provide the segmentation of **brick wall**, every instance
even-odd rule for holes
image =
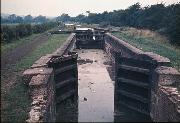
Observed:
[[[105,44],[104,49],[111,59],[114,61],[115,55],[119,55],[120,56],[133,58],[147,60],[151,62],[152,63],[151,74],[151,90],[150,111],[150,115],[153,121],[166,121],[164,122],[171,121],[180,121],[180,95],[178,90],[180,81],[180,73],[175,69],[171,67],[170,66],[170,60],[157,54],[150,52],[144,52],[136,48],[122,40],[114,36],[109,33],[106,33],[105,38]]]
[[[177,87],[179,87],[180,79],[180,73],[175,69],[171,67],[161,66],[162,67],[158,67],[154,70],[153,77],[153,83],[156,83],[154,87],[151,91],[152,91],[151,94],[152,95],[151,100],[151,112],[150,114],[153,120],[159,122],[167,122],[171,121],[172,122],[176,122],[180,121],[180,95]]]
[[[180,76],[179,72],[170,66],[170,61],[169,59],[153,53],[151,52],[144,52],[117,38],[106,32],[105,37],[104,49],[113,61],[116,53],[122,56],[135,58],[138,59],[150,60],[153,64],[152,68],[151,85],[151,98],[150,103],[151,101],[150,107],[151,106],[150,114],[153,121],[180,121],[180,111],[179,107],[180,97],[177,87],[179,87]],[[75,34],[71,34],[61,47],[54,52],[54,53],[43,56],[38,60],[28,69],[23,73],[23,78],[25,83],[29,85],[29,93],[32,100],[31,106],[28,119],[25,121],[30,122],[40,122],[55,121],[56,108],[55,95],[54,72],[53,68],[48,68],[48,63],[51,59],[53,57],[61,56],[68,53],[68,51],[72,51],[75,47]]]
[[[59,49],[57,49],[54,53],[43,56],[34,63],[30,68],[25,71],[24,70],[23,77],[24,83],[28,85],[29,87],[29,95],[32,101],[31,104],[30,111],[28,114],[28,119],[25,121],[28,122],[55,122],[56,118],[56,111],[55,88],[54,73],[54,69],[48,66],[50,60],[54,57],[56,57],[68,54],[68,52],[72,50],[74,46],[75,40],[75,34],[71,34],[68,38]]]

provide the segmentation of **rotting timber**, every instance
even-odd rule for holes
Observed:
[[[109,33],[107,33],[104,31],[95,29],[94,31],[90,30],[84,31],[79,31],[72,33],[63,45],[53,53],[42,57],[32,65],[32,67],[24,72],[23,77],[24,81],[29,85],[30,93],[32,101],[32,105],[27,122],[44,121],[56,121],[56,104],[61,103],[68,98],[73,97],[74,102],[78,100],[78,77],[81,75],[78,75],[78,68],[77,64],[78,60],[78,56],[76,49],[82,50],[85,49],[101,49],[106,53],[112,64],[111,66],[113,71],[110,72],[114,78],[115,82],[114,93],[114,109],[118,106],[127,108],[126,110],[130,109],[140,113],[151,117],[152,121],[180,121],[179,104],[180,96],[177,90],[177,86],[179,86],[180,77],[180,73],[175,69],[170,66],[170,60],[166,58],[156,54],[149,52],[144,52],[134,47],[122,40],[117,38]],[[129,116],[125,121],[132,118],[134,116]],[[114,117],[114,121],[118,121],[115,115]]]

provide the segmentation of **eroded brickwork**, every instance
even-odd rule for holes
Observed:
[[[180,97],[178,89],[180,80],[180,76],[179,72],[170,66],[170,61],[169,59],[153,53],[151,52],[144,52],[117,38],[106,32],[104,43],[104,49],[112,60],[114,61],[114,58],[117,54],[124,57],[128,57],[133,58],[147,60],[151,61],[152,65],[150,70],[151,80],[150,78],[151,84],[150,112],[151,118],[152,116],[153,121],[180,121]],[[53,68],[48,68],[48,64],[52,57],[56,57],[61,56],[65,54],[67,55],[69,51],[72,51],[76,47],[75,44],[76,41],[75,34],[71,34],[64,44],[58,49],[54,53],[43,56],[32,65],[30,69],[26,70],[23,75],[24,83],[29,84],[29,93],[32,100],[31,107],[27,121],[28,122],[40,122],[55,121],[56,107],[55,95],[54,72]]]
[[[68,54],[69,50],[70,52],[73,48],[75,41],[75,34],[71,34],[62,46],[54,52],[54,53],[43,56],[33,64],[30,68],[25,71],[24,70],[23,77],[24,83],[28,85],[29,87],[29,94],[32,101],[30,109],[30,111],[28,114],[28,119],[25,121],[28,122],[55,122],[56,113],[56,109],[55,90],[56,90],[54,78],[54,69],[48,66],[50,61],[53,57],[57,57]]]
[[[180,99],[180,95],[177,87],[179,86],[180,80],[180,73],[175,69],[171,67],[170,67],[160,66],[162,67],[158,67],[154,70],[153,77],[153,83],[156,83],[154,87],[151,91],[151,112],[150,114],[153,120],[159,122],[166,122],[170,121],[172,122],[176,122],[180,121]]]
[[[144,52],[119,39],[112,35],[108,33],[106,33],[105,40],[105,50],[112,60],[114,60],[115,55],[117,55],[125,57],[129,57],[137,59],[141,59],[150,61],[152,63],[151,70],[151,80],[150,78],[151,84],[151,90],[150,111],[150,115],[153,121],[162,121],[166,122],[171,121],[176,121],[176,122],[180,121],[180,96],[178,88],[180,88],[180,73],[175,69],[171,67],[170,66],[170,60],[167,58],[151,52]]]

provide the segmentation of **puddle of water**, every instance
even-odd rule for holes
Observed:
[[[77,50],[78,54],[78,101],[72,102],[74,101],[68,100],[58,106],[57,115],[57,121],[70,122],[121,122],[125,122],[129,121],[130,122],[151,121],[149,117],[143,115],[133,111],[123,106],[119,105],[117,106],[114,102],[114,72],[112,68],[112,65],[106,54],[103,50],[99,50],[91,49],[86,50],[82,49],[84,50]]]

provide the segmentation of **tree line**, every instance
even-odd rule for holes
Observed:
[[[58,25],[57,24],[56,22],[47,22],[45,23],[33,25],[29,24],[25,24],[11,25],[1,25],[1,42],[5,42],[8,43],[18,39],[23,38],[23,37],[32,35],[34,32],[35,34],[44,32]]]
[[[12,14],[6,17],[2,17],[1,15],[1,21],[2,25],[4,23],[45,23],[49,21],[49,19],[44,16],[40,15],[36,17],[32,17],[31,15],[27,15],[23,17],[19,16],[15,14]]]
[[[163,3],[158,4],[144,7],[141,7],[140,3],[137,3],[133,5],[124,10],[115,10],[111,12],[106,11],[102,13],[92,13],[89,11],[87,11],[88,17],[83,14],[81,14],[75,17],[71,17],[67,14],[63,14],[55,19],[59,21],[70,21],[84,23],[92,24],[92,23],[96,24],[100,24],[102,26],[106,27],[107,25],[118,26],[128,26],[137,28],[142,29],[148,29],[159,32],[160,33],[167,36],[170,40],[172,44],[173,43],[180,45],[180,3],[178,3],[172,4],[167,6]]]

